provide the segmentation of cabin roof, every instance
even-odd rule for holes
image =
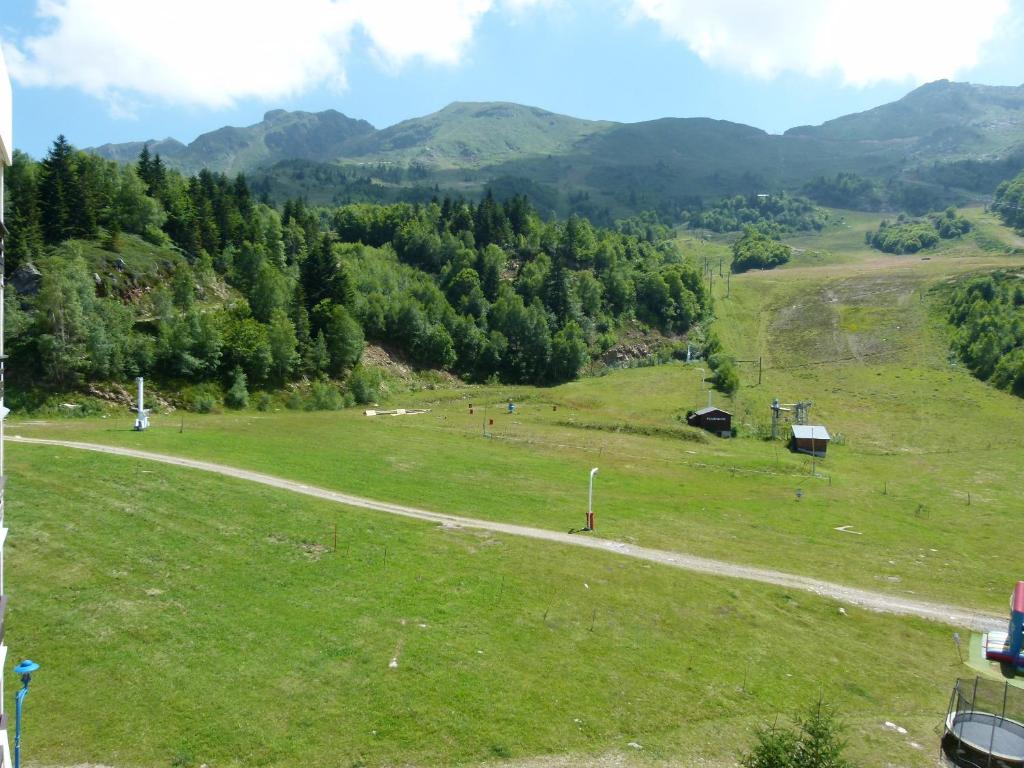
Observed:
[[[826,441],[830,441],[830,436],[825,427],[818,425],[792,425],[792,432],[794,437],[798,439],[809,439]]]
[[[695,412],[696,415],[704,415],[716,412],[731,416],[732,414],[720,408],[709,406],[696,411]]]

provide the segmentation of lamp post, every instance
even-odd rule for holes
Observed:
[[[22,715],[23,702],[28,692],[32,673],[41,667],[38,663],[27,659],[22,661],[14,668],[14,672],[20,676],[22,681],[22,688],[16,693],[16,719],[14,753],[14,768],[20,768],[20,746]]]
[[[590,531],[595,530],[594,515],[592,507],[594,476],[600,471],[596,467],[591,469],[589,477],[588,503],[587,522],[585,530]]]

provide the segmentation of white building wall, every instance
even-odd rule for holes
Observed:
[[[2,47],[0,47],[0,163],[10,166],[12,160],[13,150],[12,90],[5,61],[3,57]]]
[[[13,152],[12,112],[13,107],[11,86],[5,61],[0,48],[0,222],[3,222],[4,210],[4,167],[11,164]],[[3,337],[4,271],[0,260],[0,476],[4,475],[3,435],[5,418],[7,410],[4,406],[4,342]],[[4,484],[0,483],[0,595],[5,594],[4,589],[3,567],[4,563],[3,550],[6,540],[7,530],[4,519]],[[7,645],[0,639],[0,715],[6,711],[3,681],[7,658]],[[0,731],[0,761],[5,768],[11,765],[10,744],[8,737],[8,730],[4,729]]]

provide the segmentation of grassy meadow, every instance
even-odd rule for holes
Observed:
[[[929,622],[874,615],[783,589],[700,577],[608,555],[391,518],[183,469],[50,447],[20,445],[9,450],[11,472],[8,635],[13,655],[41,661],[28,702],[23,749],[31,765],[270,766],[449,765],[568,753],[596,763],[611,756],[642,764],[702,760],[727,765],[746,744],[755,723],[805,706],[821,693],[841,708],[855,756],[870,762],[880,749],[906,765],[930,765],[935,734],[958,663],[946,628]],[[887,719],[909,729],[905,737],[881,726]]]
[[[867,765],[932,765],[942,713],[959,666],[947,626],[862,613],[801,593],[677,572],[616,557],[384,517],[183,469],[10,442],[9,638],[14,656],[38,656],[44,665],[32,694],[32,759],[48,765],[87,761],[115,765],[435,765],[552,755],[621,756],[642,763],[733,760],[755,723],[825,695],[848,721],[852,756]],[[553,388],[470,385],[395,395],[381,406],[431,408],[422,416],[366,418],[360,410],[156,415],[147,433],[131,432],[132,417],[9,421],[7,434],[100,442],[209,460],[432,510],[565,530],[583,525],[588,470],[597,465],[595,535],[781,570],[1001,614],[1019,572],[1017,538],[1024,402],[975,380],[950,358],[941,311],[942,289],[962,275],[1024,263],[1018,238],[981,210],[970,210],[974,233],[915,256],[887,256],[864,246],[864,233],[880,216],[848,212],[824,233],[793,238],[794,259],[782,269],[714,279],[716,331],[742,364],[737,396],[712,398],[733,413],[740,438],[724,441],[685,427],[685,412],[708,402],[702,362],[620,370]],[[835,438],[824,461],[811,462],[766,439],[772,399],[813,401],[811,423],[824,423]],[[686,236],[684,251],[728,268],[728,245]],[[906,737],[882,727],[886,719],[910,729]]]

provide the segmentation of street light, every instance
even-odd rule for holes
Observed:
[[[589,480],[588,501],[587,524],[584,530],[587,531],[591,531],[595,530],[594,519],[594,515],[592,506],[593,496],[593,490],[594,476],[600,471],[596,467],[590,470]]]
[[[32,673],[40,668],[40,664],[28,659],[22,661],[14,668],[14,672],[20,676],[22,681],[22,688],[16,693],[16,720],[14,754],[14,768],[20,768],[20,745],[23,702],[28,692]]]

